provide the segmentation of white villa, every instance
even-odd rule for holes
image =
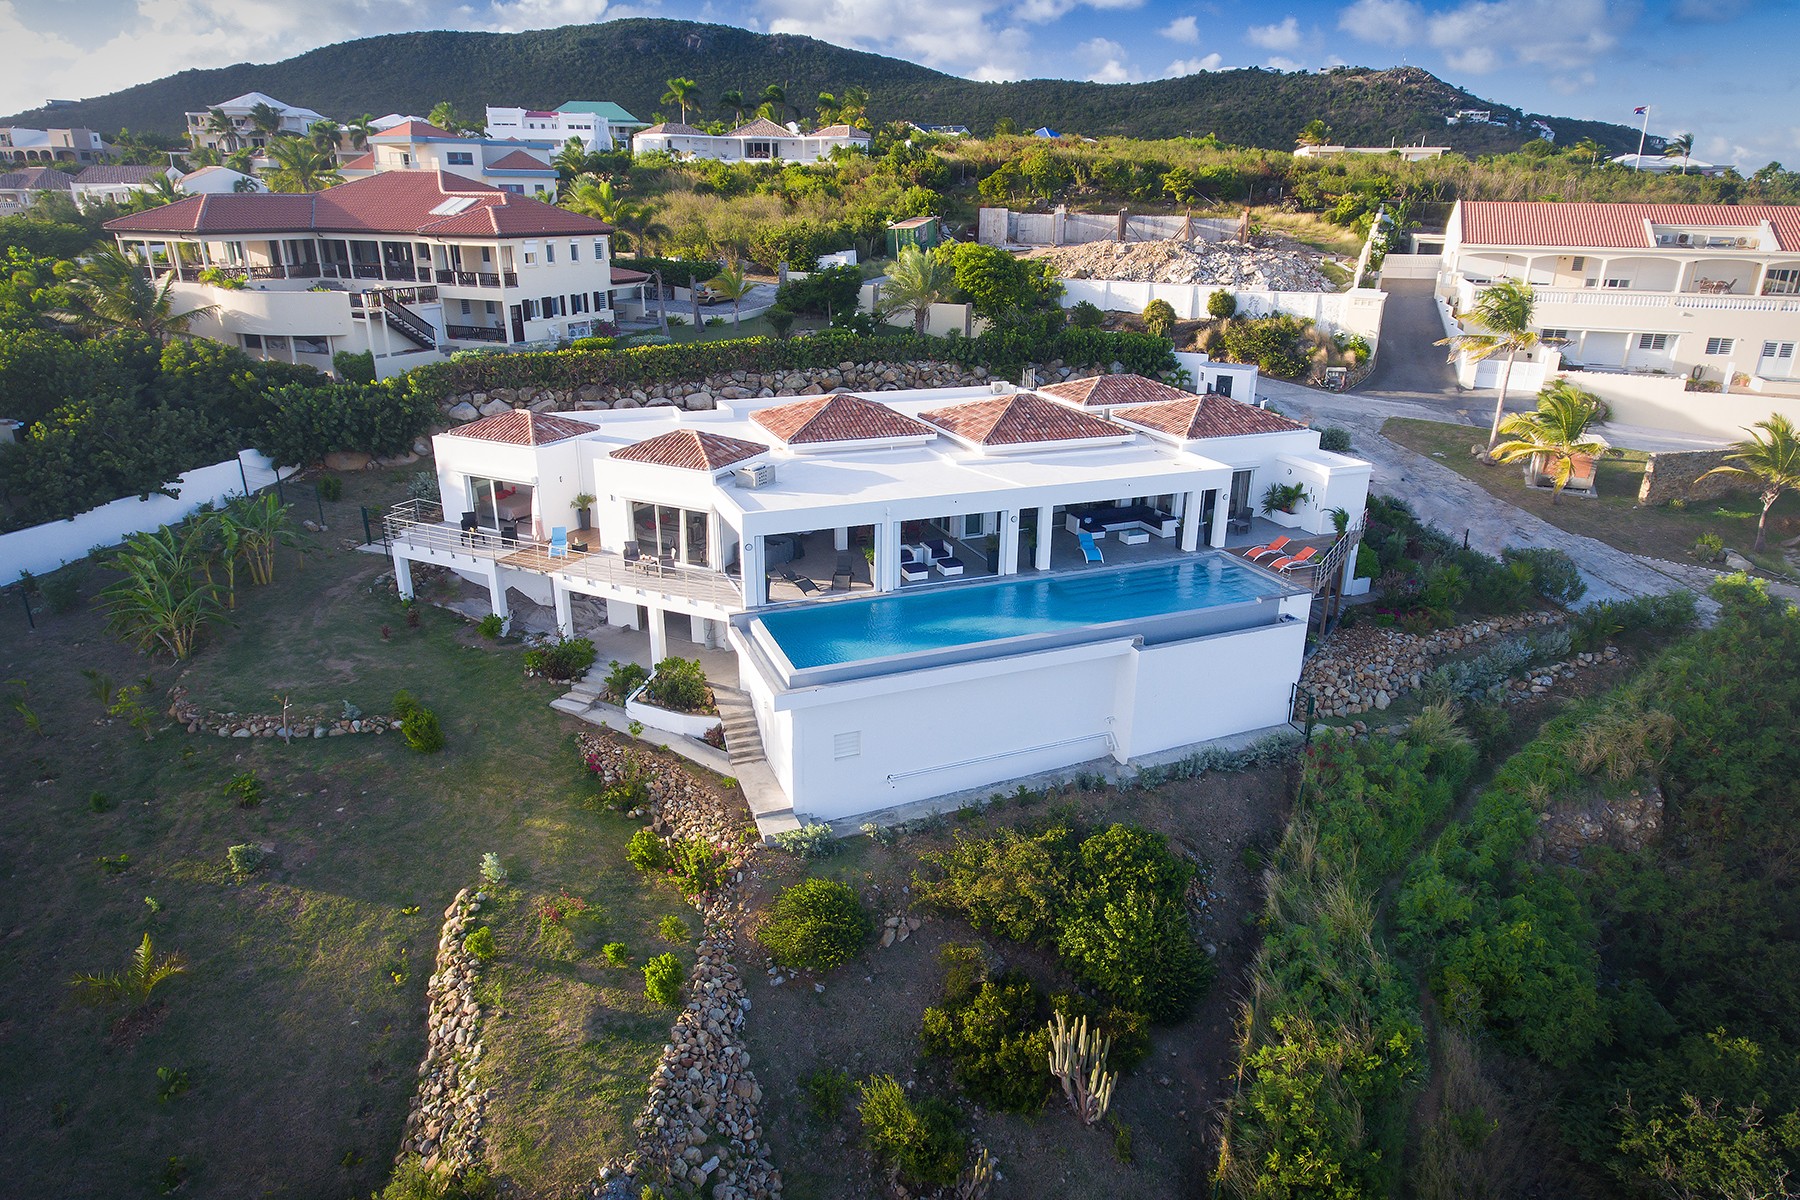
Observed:
[[[1795,351],[1800,341],[1800,206],[1477,202],[1458,202],[1448,222],[1437,287],[1445,312],[1468,312],[1482,289],[1503,278],[1528,282],[1536,294],[1535,319],[1546,344],[1514,368],[1514,389],[1531,391],[1560,371],[1577,373],[1581,385],[1637,410],[1618,415],[1626,423],[1671,425],[1736,438],[1739,427],[1770,412],[1768,399],[1736,404],[1730,392],[1800,397]],[[1465,387],[1495,387],[1500,363],[1459,361],[1458,377]],[[1683,392],[1691,379],[1709,392]]]
[[[185,113],[189,139],[196,148],[211,148],[227,154],[247,147],[261,151],[269,138],[252,122],[250,114],[259,105],[267,105],[280,115],[279,127],[273,136],[305,136],[313,123],[323,119],[323,114],[307,108],[288,105],[264,93],[252,92],[216,104],[203,111]],[[230,133],[211,129],[214,109],[224,114],[231,124]]]
[[[765,760],[798,815],[834,820],[1110,756],[1122,762],[1289,720],[1314,590],[1343,578],[1356,537],[1334,541],[1331,509],[1364,512],[1369,464],[1320,450],[1318,433],[1258,406],[1120,374],[1024,391],[994,387],[729,400],[700,413],[670,408],[552,414],[504,411],[434,438],[442,504],[395,508],[385,525],[402,595],[411,595],[413,563],[436,563],[486,587],[493,611],[510,619],[513,592],[553,609],[564,633],[575,634],[572,596],[603,601],[608,624],[646,630],[653,662],[698,645],[734,651],[737,682],[761,744],[732,746],[733,759]],[[1225,551],[1279,535],[1303,560],[1276,572]],[[1272,483],[1304,485],[1295,511],[1252,516],[1257,497]]]
[[[1381,147],[1330,145],[1302,145],[1295,148],[1294,155],[1299,158],[1325,158],[1349,154],[1364,155],[1393,156],[1407,162],[1421,162],[1437,158],[1450,151],[1450,147],[1416,145]]]
[[[400,171],[443,172],[459,175],[513,194],[555,200],[559,174],[549,161],[556,144],[548,140],[525,141],[460,137],[425,121],[407,120],[370,135],[366,153],[343,163],[338,170],[346,180],[366,178],[381,173]]]
[[[379,376],[386,377],[458,349],[536,343],[587,335],[597,321],[613,320],[610,225],[447,172],[394,171],[343,184],[315,194],[243,193],[204,194],[111,221],[106,226],[122,250],[144,264],[154,279],[173,273],[182,308],[214,307],[191,327],[197,335],[237,345],[258,356],[304,362],[328,371],[335,351],[373,352]],[[200,280],[208,267],[242,279],[246,286],[230,289]]]
[[[572,138],[578,138],[587,152],[608,151],[620,148],[629,149],[632,133],[647,127],[648,123],[638,119],[614,102],[567,101],[554,109],[542,111],[488,106],[485,111],[486,132],[490,138],[548,140],[560,146]]]
[[[13,126],[0,128],[0,163],[31,164],[59,161],[90,163],[100,162],[112,150],[100,134],[87,128],[58,128],[42,129]]]
[[[873,144],[870,133],[847,125],[833,125],[808,133],[801,133],[796,124],[779,125],[765,118],[757,118],[725,134],[714,135],[678,122],[665,122],[642,130],[631,139],[635,154],[662,151],[679,158],[709,159],[726,162],[749,161],[774,161],[812,163],[826,160],[834,150],[846,147],[866,150]]]

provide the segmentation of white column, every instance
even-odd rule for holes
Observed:
[[[834,549],[839,552],[849,551],[849,528],[842,526],[834,528]]]
[[[648,609],[648,628],[650,643],[652,668],[668,656],[668,644],[665,621],[665,610],[651,605]]]
[[[1209,543],[1212,548],[1221,549],[1225,546],[1228,529],[1229,508],[1228,492],[1224,489],[1216,489],[1215,494],[1214,509],[1210,532]]]
[[[1001,510],[999,517],[997,563],[996,574],[1001,575],[1012,575],[1018,573],[1019,543],[1019,510]]]
[[[876,555],[871,574],[875,590],[885,592],[897,590],[900,584],[899,565],[900,543],[900,523],[884,519],[875,525],[876,543]]]
[[[638,606],[634,603],[609,598],[606,602],[607,610],[607,624],[615,628],[638,629]]]
[[[500,580],[498,564],[490,564],[490,572],[488,579],[492,612],[502,618],[504,629],[510,629],[510,615],[506,598],[506,590]]]
[[[1181,521],[1180,532],[1180,549],[1184,552],[1193,552],[1198,549],[1200,532],[1200,519],[1201,511],[1197,494],[1191,492],[1184,495],[1184,506],[1188,516]]]
[[[558,631],[559,635],[569,639],[574,633],[570,595],[565,585],[552,575],[550,581]]]
[[[741,541],[741,579],[745,608],[767,604],[766,557],[763,536],[759,535],[743,537]]]
[[[706,618],[698,614],[690,614],[689,619],[690,639],[696,644],[708,647],[712,645],[708,635],[709,623]]]
[[[409,559],[400,554],[395,554],[394,561],[397,591],[401,599],[411,601],[414,597],[414,586],[410,567],[411,563]]]
[[[1038,571],[1047,571],[1051,569],[1053,541],[1053,521],[1054,505],[1044,505],[1037,508],[1037,540],[1034,565]]]

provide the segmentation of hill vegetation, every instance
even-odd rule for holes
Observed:
[[[443,99],[465,114],[479,114],[486,104],[548,106],[572,99],[612,99],[646,120],[660,110],[669,77],[697,80],[702,117],[730,116],[719,100],[729,90],[757,97],[770,83],[784,87],[791,106],[784,119],[813,114],[817,93],[867,88],[870,120],[959,124],[984,134],[1004,120],[1022,131],[1046,125],[1065,133],[1158,138],[1212,133],[1229,142],[1267,148],[1290,148],[1297,130],[1314,119],[1325,121],[1334,140],[1365,145],[1425,140],[1472,154],[1511,150],[1530,137],[1529,121],[1545,119],[1564,144],[1589,136],[1614,153],[1636,147],[1635,129],[1528,113],[1486,101],[1414,67],[1382,71],[1347,66],[1312,75],[1248,68],[1121,86],[1043,79],[987,84],[950,76],[907,62],[792,35],[767,35],[725,26],[656,19],[627,19],[601,24],[507,34],[432,32],[386,35],[328,46],[278,63],[191,70],[64,108],[20,114],[15,121],[181,133],[185,113],[255,89],[343,120],[361,113],[422,112]],[[1445,125],[1444,119],[1460,109],[1486,109],[1505,125]]]

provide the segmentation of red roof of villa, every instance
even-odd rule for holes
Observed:
[[[1754,228],[1767,220],[1773,227],[1780,250],[1800,250],[1800,206],[1697,204],[1589,203],[1466,201],[1461,204],[1462,240],[1467,245],[1566,248],[1653,248],[1656,244],[1645,224],[1658,225],[1735,228]]]
[[[376,165],[374,151],[368,151],[354,158],[344,162],[340,165],[340,170],[374,170]]]
[[[1122,409],[1111,414],[1117,420],[1187,440],[1295,431],[1307,426],[1274,412],[1215,394],[1200,396],[1190,394],[1179,400]]]
[[[457,135],[425,120],[412,119],[372,134],[369,140],[393,140],[401,138],[421,139],[430,138],[457,139]]]
[[[1026,445],[1051,442],[1118,438],[1131,432],[1118,425],[1028,392],[1020,392],[921,413],[920,418],[962,439],[986,446]]]
[[[611,282],[616,285],[642,282],[651,279],[650,273],[614,266],[611,270]]]
[[[1042,394],[1083,407],[1106,407],[1129,404],[1142,404],[1175,401],[1191,397],[1192,393],[1135,374],[1118,374],[1092,377],[1044,386],[1036,389]]]
[[[716,471],[768,452],[769,446],[709,432],[686,429],[677,429],[665,434],[612,451],[610,458],[699,471]]]
[[[535,157],[523,150],[514,150],[487,165],[488,169],[522,170],[537,170],[549,172],[555,170],[548,163]]]
[[[513,237],[556,234],[593,236],[613,231],[610,225],[449,172],[399,171],[375,174],[311,194],[263,193],[203,194],[107,222],[104,228],[116,233],[292,234],[297,232],[398,233],[438,236],[492,236]],[[461,199],[469,202],[458,212],[446,211]]]
[[[704,131],[690,125],[678,122],[662,122],[641,130],[639,135],[705,136]]]
[[[929,426],[877,402],[850,393],[838,393],[800,402],[762,409],[751,413],[751,419],[787,445],[810,445],[934,436],[936,431]]]
[[[540,446],[552,444],[594,432],[596,425],[552,414],[537,413],[526,410],[514,410],[483,418],[449,431],[448,435],[525,446]]]
[[[827,137],[858,138],[866,138],[870,136],[866,131],[846,124],[839,123],[815,130],[805,136],[818,138]]]
[[[731,130],[726,136],[735,137],[765,137],[788,138],[799,136],[792,131],[765,118],[758,117],[743,125]]]

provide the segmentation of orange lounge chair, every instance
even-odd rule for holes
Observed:
[[[1298,567],[1305,564],[1317,554],[1317,548],[1309,546],[1301,549],[1297,554],[1280,558],[1269,564],[1268,569],[1280,572],[1284,572]]]
[[[1278,556],[1284,553],[1284,549],[1290,541],[1290,537],[1283,535],[1273,539],[1270,543],[1256,547],[1244,552],[1244,557],[1253,562],[1272,555]]]

